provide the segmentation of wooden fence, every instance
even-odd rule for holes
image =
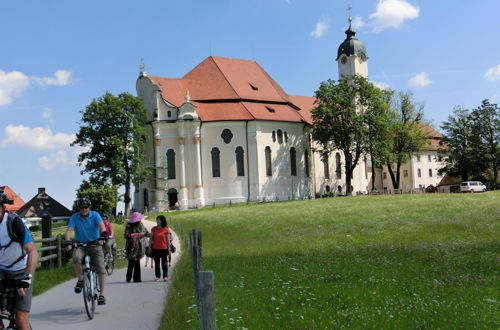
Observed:
[[[41,243],[43,244],[41,248],[37,248],[37,250],[42,256],[38,258],[38,262],[42,262],[43,265],[47,265],[47,267],[53,266],[53,261],[57,258],[57,265],[60,269],[62,266],[62,252],[61,235],[56,235],[58,236],[48,238],[36,239],[35,238],[34,243]],[[45,253],[45,251],[50,251],[50,254]]]
[[[190,234],[189,244],[193,261],[194,284],[199,317],[200,319],[200,329],[205,330],[215,330],[216,328],[215,298],[214,285],[214,275],[213,271],[202,271],[202,233],[193,229]]]

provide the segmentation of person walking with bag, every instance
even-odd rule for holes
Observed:
[[[155,265],[155,280],[158,281],[160,280],[161,273],[163,273],[163,280],[168,283],[168,258],[170,254],[169,246],[171,241],[171,232],[167,226],[167,222],[165,216],[160,215],[156,217],[157,226],[153,227],[151,231],[151,245],[153,252],[153,257]]]
[[[126,255],[128,260],[128,264],[126,276],[126,281],[130,282],[133,278],[133,282],[141,282],[141,277],[140,260],[144,255],[141,238],[146,237],[148,233],[141,220],[145,217],[138,212],[133,212],[125,230],[124,236],[126,240]]]

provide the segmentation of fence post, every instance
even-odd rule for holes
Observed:
[[[61,234],[57,235],[57,246],[58,264],[58,268],[61,268],[62,266],[62,256],[61,239]]]
[[[201,330],[215,330],[216,328],[215,298],[214,291],[214,276],[213,271],[200,271],[200,297],[201,301],[200,303],[201,307],[200,320]]]
[[[47,211],[42,217],[42,238],[51,238],[52,236],[52,219],[50,215],[49,215]],[[42,262],[42,267],[46,269],[52,267],[53,263],[52,259]],[[50,242],[42,242],[42,247],[50,246],[53,244]],[[46,256],[51,254],[51,252],[49,251],[43,251],[41,256]]]

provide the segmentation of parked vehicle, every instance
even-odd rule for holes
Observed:
[[[477,192],[485,192],[487,189],[485,185],[482,182],[478,181],[465,181],[460,184],[460,192],[468,192],[472,193]]]

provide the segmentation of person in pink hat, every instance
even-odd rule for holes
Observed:
[[[126,281],[141,282],[141,278],[140,259],[144,256],[141,239],[149,234],[147,230],[142,223],[143,215],[133,209],[132,208],[132,213],[126,227],[124,236],[126,240],[126,254],[128,261],[128,265],[126,275]]]

